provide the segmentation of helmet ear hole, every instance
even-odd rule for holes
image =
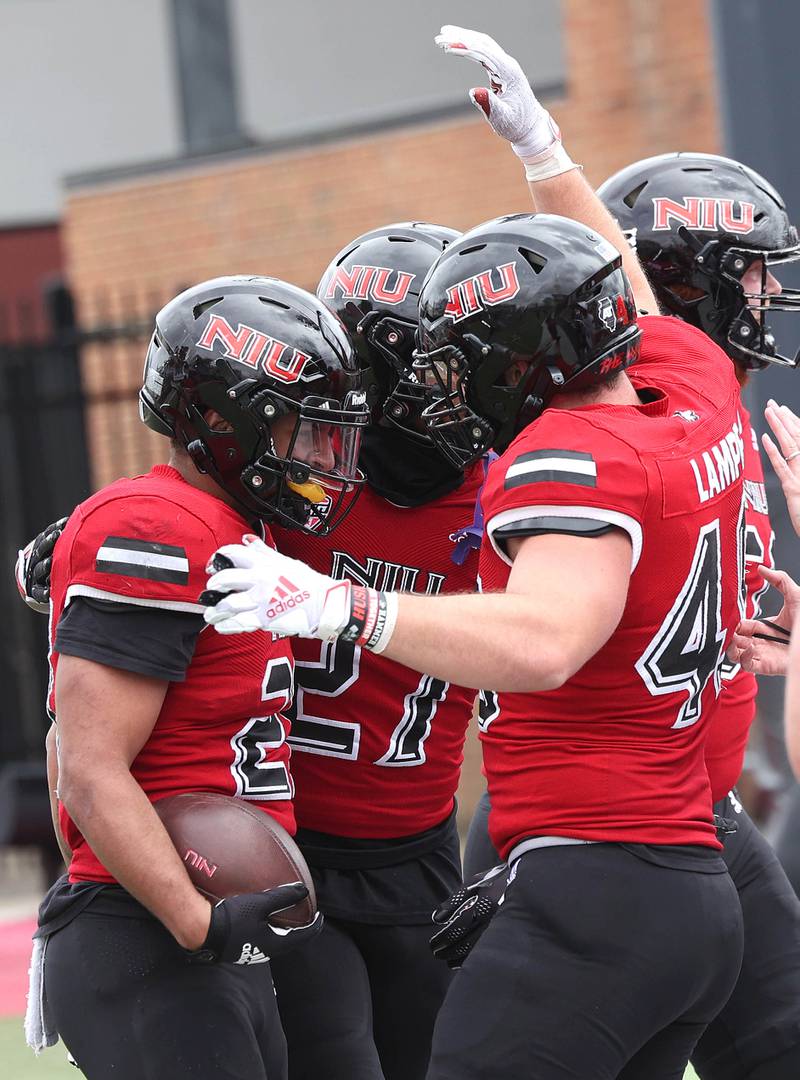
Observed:
[[[224,433],[230,433],[234,431],[234,427],[232,423],[214,409],[208,409],[204,415],[204,420],[209,429],[215,432]]]

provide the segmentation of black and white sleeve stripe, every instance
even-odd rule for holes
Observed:
[[[108,536],[97,551],[95,566],[96,571],[108,574],[114,574],[177,585],[186,585],[189,581],[189,563],[185,548],[166,544],[116,536]]]
[[[543,449],[524,453],[516,457],[505,473],[504,490],[508,490],[524,485],[540,482],[557,482],[589,487],[597,487],[597,466],[591,453],[579,451],[554,449]]]

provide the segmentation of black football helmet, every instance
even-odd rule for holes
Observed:
[[[762,176],[739,162],[710,154],[672,153],[642,160],[619,171],[603,183],[597,193],[631,240],[662,308],[705,331],[742,369],[757,370],[771,362],[796,367],[800,354],[792,358],[780,355],[765,316],[768,310],[796,311],[800,306],[800,290],[785,288],[779,296],[769,296],[766,277],[774,266],[800,258],[797,230],[790,223],[782,197]],[[760,288],[745,290],[741,279],[756,259],[761,261]]]
[[[355,355],[342,324],[311,293],[276,279],[262,277],[228,276],[201,283],[179,294],[159,312],[145,363],[139,415],[150,428],[183,444],[199,471],[209,474],[248,515],[325,535],[348,511],[362,479],[356,465],[361,428],[368,422],[368,410]],[[295,418],[287,446],[277,447],[273,438],[273,425],[289,414]],[[230,424],[230,430],[211,430],[204,416],[212,408]]]
[[[449,459],[463,468],[490,447],[503,451],[521,429],[537,417],[559,390],[587,388],[618,373],[638,358],[640,337],[631,287],[621,267],[621,256],[610,243],[578,222],[550,214],[518,214],[494,219],[467,232],[440,256],[424,283],[420,300],[419,347],[414,364],[430,402],[423,413],[432,436]],[[516,364],[522,364],[520,378],[514,384],[507,375]]]
[[[420,222],[406,222],[376,228],[356,238],[336,255],[323,274],[317,289],[317,296],[340,317],[350,335],[362,367],[373,418],[376,422],[384,421],[400,429],[416,441],[431,443],[420,416],[425,403],[412,364],[418,316],[419,295],[425,275],[442,251],[461,234],[446,227]]]

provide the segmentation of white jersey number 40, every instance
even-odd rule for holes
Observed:
[[[719,519],[703,526],[700,532],[689,572],[668,614],[635,667],[651,694],[656,696],[684,691],[687,696],[679,708],[673,729],[685,728],[696,723],[701,716],[703,690],[713,676],[715,695],[720,693],[725,630],[721,618],[722,573]],[[744,557],[742,530],[740,526],[738,538],[739,593],[740,597]]]

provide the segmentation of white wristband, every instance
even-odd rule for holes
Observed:
[[[582,168],[582,166],[574,163],[560,141],[556,141],[544,151],[536,156],[522,159],[525,169],[526,180],[533,182],[550,178],[572,170]]]
[[[380,594],[385,606],[373,633],[366,645],[371,652],[378,654],[382,653],[388,646],[394,631],[398,614],[398,593],[389,592]]]

